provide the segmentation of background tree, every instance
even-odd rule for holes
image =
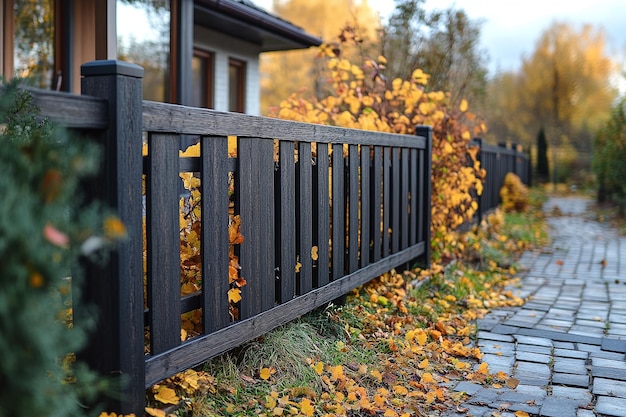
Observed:
[[[487,109],[500,108],[500,112],[490,112],[486,115],[492,136],[497,135],[499,141],[503,137],[514,137],[527,147],[533,144],[532,132],[544,127],[547,140],[551,144],[571,143],[577,150],[587,152],[591,149],[590,133],[597,130],[606,120],[617,93],[609,82],[613,69],[613,63],[605,54],[604,31],[586,25],[579,31],[564,23],[554,23],[541,35],[531,55],[523,59],[520,72],[499,74],[490,82]]]
[[[544,128],[542,127],[539,131],[537,138],[537,166],[536,170],[537,176],[540,181],[545,181],[549,179],[549,173],[548,154],[547,156],[548,148]]]
[[[610,200],[618,204],[623,212],[626,208],[626,186],[623,179],[626,175],[626,98],[622,98],[614,107],[610,118],[607,122],[598,132],[595,138],[592,166],[598,180],[598,199],[601,203],[606,200]]]
[[[351,48],[342,48],[342,54],[347,57],[353,57],[372,50],[371,45],[377,39],[380,26],[380,18],[365,0],[358,5],[352,0],[340,0],[331,2],[322,0],[293,0],[281,1],[275,0],[272,10],[275,14],[301,27],[308,32],[325,39],[336,39],[340,33],[347,34],[342,28],[349,27],[353,29],[352,36],[356,36],[361,52]],[[320,97],[324,95],[322,90],[325,84],[321,78],[325,72],[323,65],[315,58],[319,51],[318,49],[282,51],[262,54],[260,66],[261,78],[261,114],[267,114],[271,106],[279,106],[281,101],[297,90],[310,97]],[[306,91],[302,90],[303,85]]]
[[[452,105],[458,105],[462,99],[468,99],[474,103],[482,101],[485,95],[487,80],[487,67],[488,57],[485,51],[479,48],[480,23],[470,19],[464,11],[453,7],[445,10],[438,10],[428,13],[422,8],[423,0],[403,0],[398,2],[396,8],[383,32],[381,42],[381,54],[388,59],[387,72],[390,79],[409,77],[413,68],[420,68],[430,75],[428,88],[434,91],[449,91]]]

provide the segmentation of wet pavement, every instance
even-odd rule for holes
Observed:
[[[532,416],[569,417],[613,416],[626,417],[626,240],[608,225],[595,220],[589,209],[594,201],[580,197],[549,198],[544,206],[552,240],[550,247],[525,254],[519,262],[524,269],[520,283],[511,289],[516,295],[530,300],[520,307],[495,310],[479,321],[477,342],[484,354],[483,361],[488,363],[490,373],[505,372],[520,382],[515,389],[503,388],[499,389],[464,381],[453,388],[471,395],[463,406],[467,411],[452,416],[470,415],[476,417],[497,416],[514,417],[517,410]]]

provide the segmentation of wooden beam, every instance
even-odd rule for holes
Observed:
[[[96,53],[95,60],[115,60],[117,57],[117,43],[116,20],[116,0],[103,0],[95,2],[95,20],[96,42],[95,49]]]

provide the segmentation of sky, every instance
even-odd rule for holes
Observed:
[[[568,23],[578,29],[587,22],[595,27],[604,27],[607,47],[607,54],[616,57],[624,65],[626,53],[626,0],[451,0],[426,0],[424,7],[428,10],[445,9],[452,6],[465,10],[470,18],[482,22],[481,31],[481,47],[486,50],[490,58],[488,68],[493,75],[496,71],[516,71],[521,65],[523,55],[529,56],[542,33],[546,29],[555,21]],[[393,10],[395,4],[394,0],[366,0],[373,9],[378,11],[383,19],[387,18]],[[271,12],[272,0],[252,0],[256,4]]]

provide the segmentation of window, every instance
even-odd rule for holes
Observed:
[[[170,101],[170,38],[171,16],[169,1],[152,1],[142,0],[131,2],[117,1],[117,33],[118,59],[138,64],[144,68],[144,78],[143,83],[144,99],[163,102]]]
[[[245,78],[246,66],[245,62],[231,58],[229,61],[229,111],[242,113],[245,112]]]
[[[192,60],[192,100],[191,105],[195,107],[199,107],[214,108],[213,98],[214,94],[214,56],[212,53],[195,48]]]
[[[10,63],[4,67],[10,70],[12,61],[12,73],[4,75],[27,78],[28,84],[35,87],[47,89],[57,89],[57,75],[55,71],[55,8],[54,0],[38,0],[32,1],[16,0],[7,4],[5,20],[10,20],[9,12],[13,14],[13,32],[12,47],[5,52],[4,57]],[[7,10],[11,3],[13,7],[11,11]],[[10,33],[5,32],[6,36],[10,37]],[[11,49],[13,56],[9,56]]]

